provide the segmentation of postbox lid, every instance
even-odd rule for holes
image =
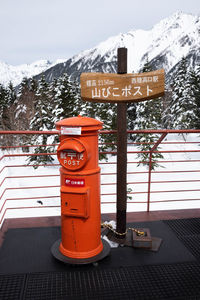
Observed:
[[[56,129],[60,130],[61,126],[66,127],[80,127],[84,130],[82,131],[98,130],[102,128],[103,122],[100,121],[92,118],[86,117],[79,115],[80,116],[68,118],[60,120],[61,121],[56,122]]]

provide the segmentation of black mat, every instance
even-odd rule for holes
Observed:
[[[169,226],[178,237],[193,235],[199,235],[200,233],[200,218],[192,218],[188,219],[182,219],[168,220],[162,221]]]
[[[98,300],[107,299],[162,300],[195,300],[200,299],[200,252],[199,248],[200,242],[200,219],[186,219],[161,222],[139,223],[134,225],[134,227],[149,227],[153,236],[161,237],[163,242],[158,253],[124,247],[112,249],[111,255],[99,263],[96,268],[92,265],[88,266],[75,267],[64,265],[53,258],[50,251],[51,246],[54,241],[60,237],[60,228],[38,228],[9,230],[6,235],[4,243],[0,251],[0,299],[21,300],[44,300],[85,299]]]
[[[167,265],[159,265],[116,268],[109,269],[95,268],[89,272],[83,271],[52,272],[11,275],[0,275],[0,300],[62,300],[75,299],[79,300],[83,299],[94,300],[110,299],[117,300],[125,299],[144,300],[195,300],[200,299],[200,279],[199,275],[200,267],[199,263],[191,263],[186,263]]]
[[[188,219],[185,219],[167,220],[163,222],[168,225],[170,227],[180,240],[189,250],[199,261],[200,257],[200,218],[192,218]]]
[[[0,274],[25,273],[41,272],[78,271],[94,270],[94,265],[80,266],[75,266],[65,265],[55,259],[51,254],[50,250],[52,245],[60,236],[60,228],[56,227],[51,227],[47,228],[12,229],[9,229],[5,236],[5,240],[0,250]],[[98,268],[105,269],[133,266],[139,266],[163,264],[171,264],[195,261],[195,257],[192,254],[168,226],[161,221],[154,222],[151,222],[128,224],[128,226],[137,227],[150,228],[151,234],[153,236],[164,239],[158,252],[154,252],[146,250],[136,249],[128,247],[120,247],[112,249],[110,255],[101,261],[100,260]]]

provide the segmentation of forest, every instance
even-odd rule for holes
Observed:
[[[20,85],[16,90],[11,83],[6,87],[0,84],[0,126],[1,130],[34,130],[38,131],[47,130],[55,130],[55,122],[65,118],[81,115],[99,119],[104,123],[104,130],[116,130],[116,104],[104,103],[95,103],[85,102],[81,100],[79,82],[71,81],[69,75],[65,74],[49,83],[48,83],[43,75],[38,81],[33,78],[24,78]],[[192,68],[188,66],[187,60],[183,57],[174,76],[167,87],[163,97],[138,103],[127,104],[127,129],[131,130],[138,129],[200,129],[200,67]],[[35,144],[50,145],[58,142],[57,137],[47,136],[29,136],[25,135],[19,138],[18,136],[1,137],[0,141],[1,145],[22,145]],[[158,137],[156,134],[152,135],[145,135],[141,134],[131,138],[140,143],[141,150],[147,149],[147,144],[155,141]],[[102,142],[109,144],[103,146],[103,150],[108,148],[113,149],[116,136],[106,136],[102,137]],[[36,152],[42,151],[47,152],[51,152],[55,150],[52,146],[42,147],[35,148]],[[147,59],[142,71],[143,72],[153,71]]]

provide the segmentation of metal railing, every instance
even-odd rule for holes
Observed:
[[[127,211],[144,211],[170,209],[196,208],[200,207],[200,190],[199,186],[200,178],[200,130],[136,130],[138,131],[127,131],[129,137],[127,153],[128,160],[127,169]],[[59,164],[57,160],[56,151],[57,144],[46,145],[49,147],[54,147],[55,151],[47,153],[46,152],[36,153],[33,151],[40,146],[44,149],[45,145],[19,145],[8,146],[4,145],[0,147],[0,228],[5,218],[58,215],[60,214],[60,195]],[[102,212],[116,212],[116,152],[115,143],[103,141],[103,146],[107,145],[107,150],[100,151],[101,157],[103,156],[99,163],[101,167],[101,198]],[[58,135],[58,131],[0,131],[0,137],[10,136],[33,135],[41,136],[42,135]],[[140,134],[157,135],[157,140],[153,143],[148,144],[148,150],[141,150],[141,146],[146,143],[135,142],[135,137]],[[53,163],[37,163],[37,161],[31,165],[26,162],[28,157],[43,157],[50,156],[54,158]],[[116,131],[101,131],[100,135],[105,138],[111,135],[116,135]],[[160,153],[164,157],[156,161],[154,155]],[[141,161],[141,154],[147,154],[146,161]],[[156,162],[159,165],[152,170],[152,164]]]

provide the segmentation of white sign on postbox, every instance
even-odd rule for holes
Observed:
[[[85,185],[85,179],[81,178],[82,179],[78,178],[72,178],[74,179],[69,178],[65,178],[65,182],[66,186],[75,187],[84,187]]]
[[[61,135],[81,135],[81,127],[67,127],[61,126]]]

